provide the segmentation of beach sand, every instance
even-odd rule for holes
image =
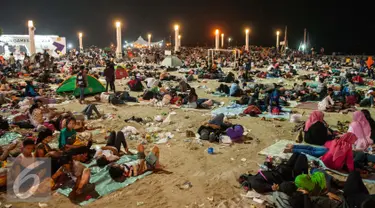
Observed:
[[[176,109],[177,114],[171,116],[172,123],[168,125],[160,125],[167,132],[171,132],[175,136],[166,144],[160,144],[160,161],[171,173],[152,174],[126,187],[108,195],[84,207],[118,208],[123,207],[171,208],[182,207],[196,208],[223,207],[249,207],[253,204],[257,207],[263,207],[239,195],[246,194],[236,180],[240,175],[249,171],[255,173],[258,169],[257,163],[263,163],[266,157],[256,154],[261,150],[281,139],[294,140],[297,133],[290,133],[295,125],[287,121],[263,121],[259,118],[241,117],[229,120],[233,123],[243,125],[246,129],[250,130],[250,134],[253,139],[250,144],[234,144],[230,146],[224,146],[220,144],[214,144],[204,141],[202,146],[196,142],[194,138],[186,138],[185,133],[186,129],[196,132],[200,125],[211,118],[210,111],[188,111],[181,109]],[[148,106],[138,106],[122,105],[114,107],[103,103],[98,106],[100,112],[117,114],[114,119],[97,122],[106,128],[118,131],[127,126],[133,126],[143,133],[146,126],[134,123],[125,123],[124,119],[134,116],[141,117],[153,117],[170,111],[168,107],[159,108]],[[47,204],[49,208],[60,207],[78,207],[70,202],[65,196],[55,193]],[[347,115],[335,113],[325,113],[325,119],[329,125],[334,125],[339,121],[351,121],[351,112]],[[205,89],[197,89],[198,97],[203,98],[209,98],[225,102],[226,105],[236,98],[218,97],[205,93]],[[59,109],[65,108],[67,110],[80,111],[85,107],[74,100],[70,104],[58,106]],[[205,85],[213,90],[220,84],[215,80],[210,80],[206,83],[192,82],[191,86]],[[12,207],[39,207],[37,203],[14,203]],[[193,186],[188,189],[182,190],[177,186],[189,181]],[[135,149],[139,141],[127,140],[130,148]],[[103,141],[104,134],[95,135],[93,140]],[[207,153],[207,147],[214,147],[215,154],[211,155]],[[311,111],[294,109],[300,113],[305,112],[304,121]],[[267,82],[269,83],[277,81],[278,80],[259,80],[259,83]],[[117,89],[122,91],[123,87],[117,81]],[[371,193],[375,193],[375,187],[369,187]],[[147,149],[153,148],[153,144],[146,144]],[[87,101],[93,101],[94,97],[89,97]],[[131,92],[131,96],[140,94]],[[289,80],[287,84],[293,84]],[[242,161],[244,157],[247,161]]]

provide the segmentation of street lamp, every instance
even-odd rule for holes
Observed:
[[[228,46],[232,46],[230,45],[232,40],[231,38],[230,38],[228,38]]]
[[[152,35],[150,34],[148,34],[148,44],[149,50],[151,47],[151,39]]]
[[[276,33],[277,36],[276,41],[276,48],[278,52],[279,50],[279,43],[280,45],[279,41],[279,37],[280,33],[278,30]]]
[[[179,41],[178,39],[179,35],[179,29],[180,27],[177,23],[174,27],[175,33],[175,51],[179,51]]]
[[[221,36],[221,47],[224,48],[224,33],[222,33]]]
[[[215,31],[215,49],[218,50],[219,48],[219,43],[220,41],[219,38],[220,40],[219,35],[220,31],[217,29]]]
[[[249,34],[250,30],[248,29],[246,29],[245,32],[246,35],[245,40],[246,43],[245,48],[246,51],[249,51]]]
[[[82,41],[83,33],[81,32],[78,33],[79,39],[79,48],[80,52],[83,52],[83,42]]]
[[[28,23],[29,36],[30,48],[30,55],[32,55],[36,53],[35,42],[35,28],[32,20],[29,20]]]
[[[117,41],[116,56],[119,59],[123,58],[122,57],[122,51],[121,30],[121,23],[122,22],[118,21],[115,23],[116,27],[116,33]]]

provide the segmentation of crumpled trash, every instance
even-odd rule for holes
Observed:
[[[299,123],[301,121],[302,115],[303,114],[292,114],[290,120],[291,123]]]
[[[159,133],[157,136],[157,138],[160,138],[154,143],[158,144],[162,144],[167,143],[169,139],[173,138],[174,136],[171,132],[167,132],[165,133]]]
[[[158,122],[162,122],[163,121],[163,117],[160,115],[158,115],[154,117],[154,121]]]
[[[159,127],[149,127],[145,129],[147,133],[157,133],[163,131],[163,129]]]
[[[41,208],[49,207],[48,206],[48,204],[44,203],[40,203],[39,201],[38,206]]]
[[[179,184],[176,186],[182,190],[186,190],[192,187],[192,186],[191,182],[187,181],[182,184]]]
[[[131,126],[127,126],[125,127],[121,130],[124,134],[124,135],[128,136],[133,135],[137,135],[139,133],[137,129],[135,127]]]
[[[103,116],[105,120],[106,119],[114,119],[115,118],[115,114],[107,113]]]

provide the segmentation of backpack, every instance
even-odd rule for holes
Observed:
[[[244,132],[244,128],[240,125],[235,125],[231,127],[226,130],[226,134],[230,137],[232,141],[236,141],[241,140],[242,137]]]

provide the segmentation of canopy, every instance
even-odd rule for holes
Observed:
[[[148,41],[144,40],[140,35],[137,40],[133,42],[129,43],[127,44],[129,44],[133,47],[139,48],[148,47]],[[163,40],[162,40],[158,42],[151,42],[151,46],[159,46],[159,47],[163,44]]]
[[[168,56],[162,61],[161,65],[163,66],[170,67],[175,67],[182,66],[183,64],[182,62],[178,57],[174,56]]]
[[[76,75],[74,75],[65,80],[57,89],[56,92],[60,94],[63,93],[72,93],[76,96],[79,96],[80,94],[79,88],[76,88]],[[89,75],[87,75],[88,87],[86,87],[84,93],[85,95],[96,94],[100,93],[105,91],[105,87],[95,78]]]

